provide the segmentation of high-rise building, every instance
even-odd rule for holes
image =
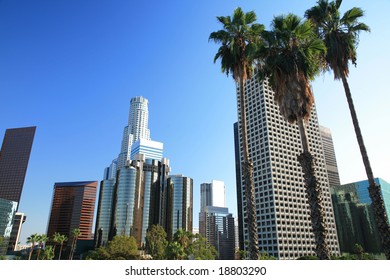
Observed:
[[[108,244],[110,231],[111,230],[112,222],[113,217],[115,208],[114,207],[114,198],[115,190],[116,178],[112,178],[110,179],[106,179],[101,181],[100,186],[98,204],[96,221],[95,228],[95,247],[105,246]]]
[[[10,238],[14,221],[14,217],[16,212],[17,206],[17,202],[4,199],[0,198],[0,256],[6,254],[9,243]]]
[[[17,202],[19,207],[20,198],[22,191],[29,159],[36,128],[37,127],[27,127],[23,128],[15,128],[6,130],[0,153],[0,198]]]
[[[130,108],[128,121],[128,125],[124,129],[121,147],[121,151],[118,157],[118,170],[126,165],[126,162],[130,160],[131,149],[133,143],[140,139],[150,140],[150,131],[148,128],[148,101],[146,98],[138,96],[131,99],[130,104]]]
[[[337,228],[341,252],[353,252],[355,244],[359,244],[363,247],[365,251],[372,253],[380,253],[382,248],[373,210],[372,203],[368,190],[369,185],[368,180],[356,182],[339,186],[332,187],[332,197]],[[380,185],[383,199],[387,215],[390,221],[390,184],[380,178],[375,178],[376,184]]]
[[[80,229],[81,234],[78,239],[81,240],[92,240],[92,229],[98,181],[82,181],[80,182],[63,182],[54,184],[53,196],[48,225],[47,236],[51,237],[57,232],[68,237],[68,243],[71,242],[71,234],[72,230],[77,228]]]
[[[206,238],[209,244],[213,245],[218,252],[218,259],[234,259],[235,247],[235,236],[234,219],[232,215],[226,207],[225,196],[225,185],[223,181],[212,180],[211,183],[202,183],[200,188],[201,196],[201,206],[199,216],[199,233]]]
[[[167,204],[166,209],[166,216],[163,222],[167,235],[168,240],[172,240],[173,236],[177,231],[178,229],[182,229],[186,231],[192,232],[193,226],[193,179],[182,175],[172,175],[167,178],[166,200]]]
[[[229,213],[228,208],[224,207],[206,206],[202,209],[199,215],[199,231],[201,235],[205,237],[210,245],[214,246],[218,253],[217,259],[224,260],[231,260],[235,259],[235,232],[234,219],[233,215]]]
[[[200,211],[206,207],[206,206],[225,207],[226,207],[225,194],[225,185],[223,181],[212,180],[211,183],[203,183],[200,185],[201,199]]]
[[[255,197],[256,217],[258,232],[259,250],[267,253],[279,259],[295,259],[302,256],[315,254],[315,242],[312,227],[308,202],[305,191],[305,187],[302,170],[296,158],[302,151],[298,127],[285,121],[274,101],[274,95],[267,81],[259,82],[254,78],[246,82],[246,110],[249,155],[253,164],[253,175],[255,190]],[[326,170],[324,154],[319,131],[315,106],[306,127],[312,154],[316,160],[316,176],[323,192],[322,202],[328,234],[327,239],[331,254],[335,255],[339,254],[339,248],[328,179]],[[248,240],[248,230],[246,222],[246,203],[244,183],[239,166],[237,193],[239,220],[240,246],[244,245],[244,241]],[[235,161],[242,162],[241,128],[239,120],[235,136],[238,141],[236,155],[240,155]],[[237,108],[239,113],[240,107],[239,101]]]
[[[148,159],[161,160],[163,157],[163,143],[155,141],[143,139],[140,139],[135,142],[132,145],[131,153],[130,158],[131,160],[135,159],[136,155],[141,154],[143,154],[147,160]]]
[[[117,179],[103,180],[101,186],[95,235],[95,240],[98,246],[104,245],[116,235],[134,236],[139,246],[144,245],[147,231],[150,226],[154,224],[161,224],[161,220],[165,209],[163,198],[165,183],[170,170],[169,165],[169,161],[166,159],[155,160],[147,158],[143,154],[139,154],[131,161],[129,166],[125,166],[118,171]]]
[[[334,146],[331,131],[330,129],[323,126],[319,126],[319,130],[323,147],[324,151],[325,161],[330,186],[339,186],[340,184],[340,180],[339,175],[336,158]]]
[[[116,177],[117,168],[118,160],[116,159],[114,159],[110,165],[104,169],[104,173],[103,180],[115,179]]]
[[[7,252],[18,251],[19,249],[19,241],[20,235],[22,228],[23,223],[26,221],[26,215],[23,213],[18,212],[16,213],[15,214],[14,221],[10,237],[10,239]]]

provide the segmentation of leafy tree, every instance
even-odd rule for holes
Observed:
[[[166,247],[168,246],[167,235],[164,229],[164,228],[159,225],[152,225],[152,226],[149,230],[146,235],[146,249],[147,253],[151,255],[153,259],[162,260],[160,259],[165,259]]]
[[[246,96],[244,91],[246,81],[251,78],[253,71],[254,56],[260,42],[260,34],[265,27],[260,24],[256,24],[256,14],[252,11],[245,14],[241,8],[236,8],[233,13],[233,17],[227,16],[221,16],[217,17],[218,21],[223,25],[223,29],[210,34],[209,39],[221,45],[218,50],[214,58],[214,64],[219,58],[221,61],[221,70],[228,75],[231,73],[233,78],[239,87],[239,94],[238,98],[240,118],[239,118],[243,145],[242,152],[243,160],[241,168],[244,180],[246,203],[246,215],[250,245],[250,253],[251,259],[258,260],[258,236],[254,195],[253,169],[253,165],[249,155],[247,135],[246,108]]]
[[[185,253],[185,249],[179,242],[175,241],[171,242],[170,242],[167,248],[167,252],[166,253],[167,259],[172,260],[183,260],[187,258],[187,254]]]
[[[137,243],[134,237],[122,236],[115,236],[112,241],[109,241],[107,247],[100,247],[93,251],[91,251],[87,254],[86,259],[93,260],[130,260],[139,258],[138,248]]]
[[[214,260],[218,254],[218,253],[214,246],[213,246],[208,243],[206,238],[199,234],[194,235],[194,236],[190,246],[188,247],[187,252],[188,255],[197,260]]]
[[[326,68],[332,70],[336,80],[342,80],[352,120],[367,176],[369,184],[369,191],[374,211],[375,218],[386,258],[390,260],[390,227],[388,218],[386,213],[380,186],[376,184],[362,135],[352,97],[351,91],[347,80],[349,73],[349,61],[356,66],[357,56],[357,48],[359,40],[359,34],[363,31],[367,32],[371,29],[365,24],[360,21],[364,14],[361,8],[354,7],[348,10],[342,16],[339,9],[343,0],[338,0],[330,2],[327,0],[319,0],[315,6],[306,11],[305,15],[309,19],[316,25],[317,31],[319,36],[323,41],[327,48],[326,57],[325,55]]]
[[[261,252],[259,255],[259,260],[275,260],[277,259],[273,256],[272,256],[265,252]]]
[[[38,234],[36,233],[35,233],[31,235],[27,238],[27,243],[31,243],[30,251],[28,260],[31,260],[31,258],[35,244],[36,243],[38,242],[39,238]]]
[[[297,158],[303,170],[304,175],[306,192],[310,209],[311,221],[316,244],[316,253],[320,259],[330,259],[330,253],[326,239],[327,233],[322,203],[322,193],[321,186],[315,175],[315,160],[310,151],[305,124],[309,119],[314,102],[314,97],[310,83],[321,70],[321,56],[325,53],[326,49],[323,43],[315,34],[313,24],[309,21],[303,21],[297,16],[293,14],[274,17],[271,31],[264,31],[262,35],[265,43],[258,52],[259,68],[258,74],[260,79],[264,80],[268,78],[269,83],[275,93],[274,98],[279,107],[281,115],[290,123],[297,123],[299,129],[303,151]]]

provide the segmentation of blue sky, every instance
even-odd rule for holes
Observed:
[[[197,225],[199,206],[199,184],[215,179],[225,181],[228,207],[236,214],[233,124],[237,119],[234,81],[220,72],[220,65],[212,62],[218,46],[208,41],[209,33],[222,29],[215,16],[230,15],[238,5],[246,11],[255,10],[259,21],[268,27],[273,16],[293,12],[302,16],[306,9],[314,5],[316,1],[230,1],[223,0],[201,1],[94,1],[0,0],[0,139],[7,128],[36,125],[37,129],[19,210],[28,216],[22,232],[22,244],[31,233],[45,233],[48,219],[54,183],[68,181],[101,180],[104,168],[119,154],[123,129],[127,122],[130,98],[141,95],[149,99],[149,125],[152,140],[164,142],[164,156],[170,159],[173,174],[182,174],[194,178],[194,217]],[[359,6],[367,12],[364,21],[373,29],[370,34],[362,34],[358,52],[358,67],[351,69],[349,80],[363,134],[375,176],[390,181],[389,122],[388,66],[390,58],[386,55],[390,36],[390,31],[381,19],[386,18],[390,3],[383,1],[343,1],[342,9]],[[364,180],[365,175],[341,82],[333,81],[332,75],[326,74],[318,77],[313,84],[320,123],[332,130],[342,183]]]

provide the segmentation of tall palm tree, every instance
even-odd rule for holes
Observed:
[[[31,260],[31,258],[35,244],[36,243],[38,242],[38,237],[39,237],[37,233],[35,233],[31,235],[27,238],[27,243],[31,243],[30,251],[29,256],[29,260]]]
[[[44,245],[49,239],[45,234],[40,234],[42,235],[38,235],[38,239],[37,241],[39,246],[38,248],[37,259],[38,261],[40,257],[41,249],[42,249]]]
[[[327,232],[322,202],[322,190],[315,174],[315,160],[310,152],[305,123],[309,119],[314,102],[314,98],[310,83],[320,71],[320,57],[326,50],[324,44],[315,34],[313,26],[310,21],[303,21],[297,16],[293,14],[274,17],[271,31],[264,31],[262,35],[265,43],[258,51],[259,78],[263,80],[267,78],[275,94],[274,98],[279,107],[282,116],[290,123],[297,123],[299,129],[303,151],[297,158],[303,170],[313,230],[316,243],[316,254],[321,259],[331,259],[326,237]]]
[[[78,239],[81,234],[81,232],[79,228],[74,228],[71,232],[73,237],[72,242],[71,249],[69,257],[70,260],[72,260],[76,249],[77,241]]]
[[[305,16],[309,19],[316,25],[318,34],[325,44],[327,48],[325,59],[327,69],[333,70],[335,80],[342,80],[356,135],[369,183],[369,191],[376,221],[386,257],[390,260],[390,230],[389,221],[385,209],[380,185],[376,184],[360,128],[349,85],[347,80],[349,73],[349,61],[356,66],[357,56],[357,47],[359,40],[359,34],[363,31],[369,32],[370,28],[359,20],[365,15],[362,9],[355,7],[347,11],[341,16],[339,9],[343,0],[338,0],[330,2],[327,0],[319,0],[315,6],[306,11]]]
[[[240,122],[242,141],[243,146],[242,151],[243,161],[241,165],[245,188],[247,221],[250,245],[250,253],[251,259],[258,259],[258,238],[256,212],[254,198],[253,168],[248,149],[246,114],[246,98],[244,90],[246,81],[252,77],[253,69],[254,55],[260,41],[260,35],[264,28],[263,25],[255,23],[256,19],[256,14],[252,11],[245,14],[241,8],[236,8],[233,13],[233,17],[227,16],[221,16],[217,17],[218,21],[223,25],[223,29],[210,34],[209,39],[221,45],[218,50],[214,58],[214,64],[219,58],[221,61],[221,66],[222,72],[228,75],[231,73],[233,78],[239,87],[239,94],[238,98],[240,117]]]
[[[60,244],[60,248],[58,260],[59,259],[60,261],[61,257],[62,251],[64,243],[65,242],[68,240],[67,236],[64,235],[57,232],[55,232],[52,238],[52,239],[54,243],[54,253],[57,244]]]

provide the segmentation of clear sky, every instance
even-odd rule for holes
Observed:
[[[237,119],[235,88],[232,78],[221,73],[219,64],[212,63],[218,46],[208,40],[209,34],[222,28],[215,16],[230,15],[238,5],[246,11],[255,10],[259,21],[268,27],[273,16],[290,12],[303,16],[305,10],[315,5],[316,1],[248,1],[220,0],[172,1],[48,0],[2,0],[0,6],[0,140],[7,128],[38,126],[34,142],[19,209],[28,216],[22,234],[22,245],[32,233],[46,233],[54,182],[101,180],[104,168],[119,154],[123,130],[127,122],[130,98],[141,95],[149,99],[149,125],[152,140],[164,142],[164,156],[170,159],[173,174],[183,174],[194,179],[194,228],[198,222],[200,184],[214,179],[225,181],[228,208],[236,215],[233,124]],[[363,134],[375,176],[389,181],[390,97],[388,86],[389,45],[390,31],[386,23],[390,1],[348,1],[342,3],[342,11],[353,6],[362,7],[367,14],[363,21],[372,28],[372,33],[362,34],[358,52],[358,68],[352,67],[349,80]],[[331,128],[342,183],[365,180],[365,174],[341,82],[335,82],[329,73],[318,77],[313,84],[320,124]]]

